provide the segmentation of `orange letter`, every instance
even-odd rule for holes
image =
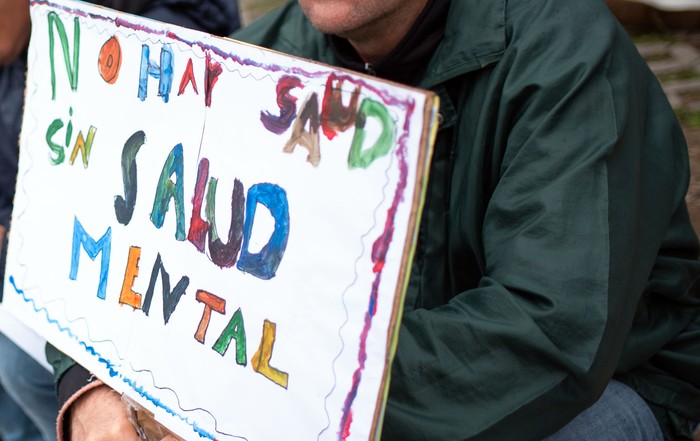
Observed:
[[[215,295],[203,290],[198,290],[196,294],[196,300],[205,304],[203,315],[194,337],[198,341],[203,344],[211,316],[212,309],[221,314],[225,314],[225,300]]]
[[[131,306],[135,309],[141,309],[141,295],[133,291],[133,286],[134,280],[138,275],[139,270],[138,263],[140,259],[140,255],[141,251],[140,247],[130,246],[123,284],[120,295],[119,302],[122,304],[126,304]]]
[[[114,84],[118,78],[121,62],[121,50],[119,42],[115,35],[113,36],[103,44],[98,57],[98,66],[100,74],[105,81],[109,84]]]

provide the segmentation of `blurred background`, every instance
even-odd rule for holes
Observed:
[[[660,81],[684,129],[691,159],[691,184],[686,198],[688,203],[696,232],[700,233],[700,0],[606,0],[610,8],[632,37],[641,53]]]
[[[659,79],[684,129],[691,159],[691,183],[687,196],[691,216],[696,232],[700,232],[700,0],[606,0],[607,4],[632,37],[640,52]],[[238,0],[244,24],[249,23],[266,12],[284,3],[287,0]]]

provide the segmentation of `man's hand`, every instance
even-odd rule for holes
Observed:
[[[106,385],[101,385],[87,392],[76,400],[70,407],[69,426],[70,441],[137,441],[141,440],[128,416],[127,406],[118,393]],[[142,426],[147,441],[183,441],[158,424],[151,416],[148,422],[148,427]]]
[[[102,385],[87,392],[71,405],[68,426],[71,441],[141,441],[133,425],[129,420],[126,406],[118,393],[106,385]]]

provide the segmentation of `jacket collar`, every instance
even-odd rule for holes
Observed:
[[[497,62],[502,56],[506,47],[505,12],[505,0],[452,0],[448,16],[443,40],[436,50],[426,70],[425,75],[419,86],[425,88],[433,87],[459,75],[476,70]]]

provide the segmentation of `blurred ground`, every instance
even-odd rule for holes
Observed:
[[[613,12],[628,30],[643,55],[659,79],[682,124],[689,148],[691,163],[691,182],[687,197],[690,212],[696,232],[700,232],[700,11],[662,11],[634,2],[622,0],[606,0]],[[284,3],[286,0],[239,0],[242,15],[244,23],[248,23],[269,10]]]

